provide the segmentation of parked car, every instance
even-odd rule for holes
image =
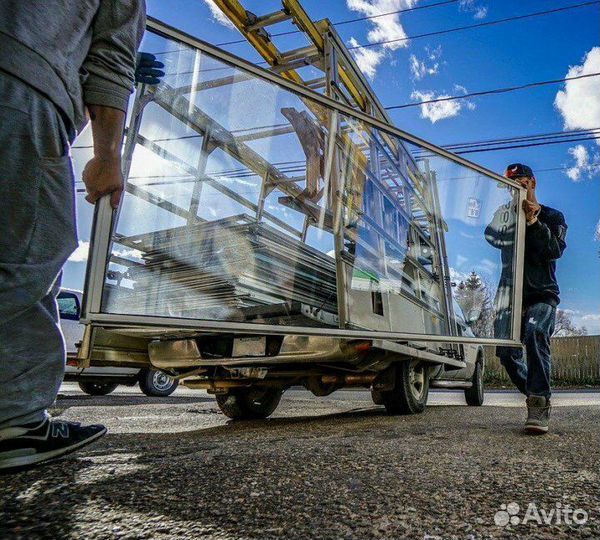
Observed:
[[[160,370],[117,367],[92,367],[83,369],[76,367],[74,362],[77,352],[77,345],[83,337],[84,327],[79,321],[81,312],[82,292],[70,289],[62,288],[58,296],[58,302],[61,327],[65,338],[67,354],[67,363],[64,380],[78,382],[80,389],[87,394],[97,396],[110,394],[120,384],[131,386],[139,383],[140,388],[145,395],[158,397],[168,396],[174,392],[179,382]]]

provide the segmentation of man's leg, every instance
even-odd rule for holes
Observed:
[[[45,417],[45,409],[53,403],[63,375],[65,357],[64,344],[59,325],[55,298],[59,287],[59,272],[76,245],[73,175],[69,155],[66,129],[52,103],[19,80],[0,71],[0,246],[0,427],[36,421]]]
[[[550,386],[551,374],[550,338],[554,330],[556,308],[544,303],[539,303],[532,306],[527,310],[524,333],[524,342],[526,347],[528,366],[527,389],[528,399],[527,397],[528,416],[525,426],[526,431],[534,433],[544,433],[548,431],[550,411],[550,400],[551,390]]]
[[[58,419],[48,419],[46,410],[54,401],[63,377],[65,354],[64,342],[59,326],[56,297],[60,283],[59,275],[62,267],[77,244],[75,221],[73,173],[68,152],[69,141],[64,124],[53,104],[22,82],[0,71],[0,379],[0,470],[28,466],[64,455],[92,442],[106,433],[106,427],[99,425],[86,426]]]
[[[528,369],[527,376],[527,394],[549,398],[551,394],[551,361],[550,338],[554,331],[556,308],[544,303],[537,303],[528,308],[526,316],[523,341],[526,348]]]
[[[522,394],[526,394],[527,366],[523,360],[523,347],[514,347],[498,346],[496,349],[496,355],[505,369],[511,380]],[[494,336],[501,337],[507,338],[510,334],[510,329],[512,325],[512,310],[504,309],[498,313],[494,323]],[[523,330],[521,325],[521,336]]]
[[[35,303],[32,307],[13,318],[8,323],[0,325],[0,358],[2,358],[2,372],[0,376],[0,428],[40,421],[46,417],[46,410],[54,402],[64,375],[64,341],[59,328],[56,299],[61,279],[56,279],[55,284],[44,298]]]
[[[507,372],[511,380],[522,394],[527,395],[527,390],[528,368],[523,359],[523,349],[520,347],[510,347],[498,346],[496,352],[496,354]]]

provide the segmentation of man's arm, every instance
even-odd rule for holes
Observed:
[[[123,136],[123,130],[129,97],[133,88],[136,65],[136,52],[143,34],[145,23],[145,7],[144,0],[101,0],[94,22],[92,40],[90,48],[82,67],[88,75],[83,85],[83,98],[91,117],[94,148],[94,156],[85,167],[83,177],[88,193],[86,200],[94,204],[101,196],[111,193],[111,205],[116,208],[119,204],[123,188],[123,181],[121,169],[121,147]]]
[[[500,249],[512,246],[515,240],[514,234],[515,222],[514,210],[512,208],[512,203],[508,203],[500,206],[495,212],[491,222],[487,226],[484,233],[486,241],[494,247]]]
[[[92,127],[94,157],[86,164],[82,176],[88,193],[86,197],[87,201],[93,204],[104,195],[111,194],[111,204],[114,209],[118,207],[123,189],[123,182],[121,164],[121,148],[125,118],[125,112],[114,108],[97,105],[89,105],[89,109]]]
[[[81,68],[88,74],[82,86],[85,105],[101,105],[126,111],[130,94],[133,88],[136,65],[136,53],[144,32],[145,22],[145,7],[144,0],[101,0],[93,25],[91,46]]]
[[[526,246],[536,255],[547,261],[559,259],[562,255],[566,247],[566,240],[567,226],[562,213],[557,212],[557,220],[553,223],[547,224],[543,222],[538,218],[535,222],[527,226],[526,235]]]

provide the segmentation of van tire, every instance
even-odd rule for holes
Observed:
[[[472,387],[464,390],[464,392],[467,405],[472,406],[479,406],[483,405],[485,393],[484,393],[483,370],[483,363],[480,356],[475,364],[475,368],[472,379]]]
[[[395,387],[393,390],[378,392],[377,396],[373,396],[376,403],[380,403],[384,405],[388,414],[395,415],[401,414],[405,415],[422,413],[425,409],[428,397],[429,387],[429,369],[426,363],[421,362],[417,360],[400,362],[396,367]]]
[[[92,396],[102,396],[107,395],[114,391],[117,387],[118,383],[103,382],[87,381],[80,381],[78,384],[80,389],[85,393]]]
[[[226,393],[216,394],[216,400],[219,407],[226,416],[234,420],[264,419],[271,415],[277,407],[281,399],[283,393],[283,389],[263,388],[247,388],[233,389]]]
[[[145,395],[151,397],[166,397],[172,394],[178,386],[179,381],[169,376],[160,370],[150,369],[141,369],[138,378],[140,388]]]

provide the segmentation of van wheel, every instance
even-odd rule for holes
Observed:
[[[429,388],[429,370],[426,364],[417,360],[401,362],[396,367],[396,378],[394,390],[380,392],[373,396],[375,402],[383,404],[389,414],[415,414],[423,412],[427,403]]]
[[[472,379],[472,387],[464,390],[466,402],[469,406],[481,406],[484,401],[484,392],[483,371],[482,362],[479,357],[475,365],[475,370]]]
[[[100,396],[107,395],[114,391],[117,387],[119,383],[106,383],[87,381],[85,382],[79,382],[78,384],[80,389],[85,393],[92,396]]]
[[[139,374],[139,382],[140,388],[144,394],[150,397],[165,397],[171,395],[178,386],[179,382],[163,372],[158,370],[150,369],[142,369]]]
[[[216,400],[219,407],[226,416],[234,420],[263,419],[271,415],[275,410],[279,403],[283,393],[283,389],[263,388],[257,388],[249,388],[235,389],[223,394],[216,394]]]

